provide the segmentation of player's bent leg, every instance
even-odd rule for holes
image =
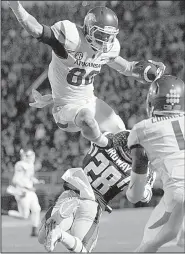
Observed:
[[[31,193],[30,202],[31,200],[30,205],[31,215],[32,229],[31,236],[37,236],[38,233],[37,232],[40,221],[40,216],[41,208],[39,203],[38,198],[35,192],[31,192],[30,195]]]
[[[46,224],[47,218],[48,220],[51,216],[52,210],[53,210],[53,206],[51,206],[46,212],[42,220],[38,229],[38,240],[40,244],[44,244],[44,243],[46,236]]]
[[[91,110],[87,108],[82,108],[77,114],[75,119],[75,123],[81,130],[82,135],[90,141],[94,142],[95,143],[99,146],[104,147],[108,145],[108,139],[104,136],[102,134],[99,127],[97,122],[95,119],[93,114]]]
[[[29,215],[30,215],[29,206],[29,201],[27,197],[27,193],[26,196],[22,198],[16,198],[17,203],[18,211],[14,210],[9,210],[8,213],[9,216],[14,217],[20,219],[28,219]]]
[[[80,131],[80,128],[75,125],[73,120],[76,114],[77,110],[78,109],[73,106],[73,108],[71,107],[62,107],[54,106],[52,110],[52,113],[56,123],[58,127],[64,131],[69,132],[76,132]],[[64,116],[67,115],[68,115],[68,117]],[[64,113],[65,110],[65,115]]]
[[[99,220],[102,212],[101,208],[97,202],[89,200],[80,200],[80,205],[76,213],[75,219],[71,229],[71,235],[77,239],[78,239],[77,243],[76,244],[72,246],[72,240],[68,242],[67,246],[67,242],[63,242],[67,248],[75,252],[91,252],[95,246],[97,241],[98,235]]]
[[[177,235],[182,224],[184,212],[183,213],[184,199],[182,191],[183,190],[178,190],[174,193],[170,193],[171,197],[172,197],[170,201],[166,199],[169,198],[169,193],[167,196],[165,193],[159,204],[154,210],[145,228],[145,231],[143,240],[141,244],[136,250],[135,252],[156,252],[161,246],[170,241],[174,239]]]
[[[10,210],[9,209],[8,214],[10,217],[14,217],[20,219],[28,219],[24,217],[23,217],[21,213],[18,211],[14,210]]]
[[[73,222],[75,212],[77,208],[79,203],[76,195],[77,194],[72,191],[65,191],[59,198],[53,208],[51,212],[51,216],[47,220],[45,224],[46,228],[46,238],[44,244],[45,247],[47,251],[53,251],[57,243],[62,236],[62,232],[69,230]]]
[[[70,252],[91,252],[91,250],[95,247],[97,239],[98,233],[98,229],[99,219],[101,214],[101,210],[100,206],[96,202],[89,200],[80,200],[80,203],[75,213],[74,220],[71,228],[70,233],[67,232],[58,227],[55,228],[55,240],[57,243],[58,239]],[[57,233],[59,235],[56,237]]]
[[[38,231],[38,239],[39,243],[45,245],[45,247],[48,251],[52,251],[54,249],[59,238],[61,237],[62,231],[69,230],[73,222],[73,216],[70,216],[62,219],[60,224],[58,225],[51,223],[54,221],[50,221],[50,223],[48,226],[48,222],[46,225],[46,221],[50,218],[54,207],[52,205],[47,211],[44,218],[43,218]],[[52,231],[52,234],[49,232]]]
[[[126,129],[125,126],[124,122],[122,120],[109,105],[100,99],[97,98],[96,101],[96,109],[95,118],[98,123],[101,132],[107,132],[116,133],[122,131]]]

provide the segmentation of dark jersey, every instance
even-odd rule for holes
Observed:
[[[120,154],[119,151],[114,148],[111,148],[107,150],[98,148],[95,144],[92,144],[90,149],[88,153],[85,157],[83,161],[83,168],[96,195],[98,195],[103,203],[106,204],[111,200],[127,186],[128,186],[130,179],[131,165],[127,162],[123,158]]]

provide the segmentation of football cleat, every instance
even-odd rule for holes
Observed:
[[[50,223],[45,225],[46,229],[45,228],[46,232],[46,237],[44,242],[44,246],[47,251],[49,252],[53,252],[57,244],[58,241],[59,243],[61,236],[62,238],[62,233],[60,228],[58,224],[57,226],[55,222],[51,220]]]
[[[38,235],[37,227],[32,227],[32,231],[30,236],[33,237],[37,237]]]

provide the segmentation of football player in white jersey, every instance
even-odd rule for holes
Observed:
[[[46,213],[43,219],[40,227],[38,239],[40,243],[44,245],[47,251],[53,251],[57,243],[58,242],[62,243],[67,249],[73,252],[90,252],[95,248],[98,236],[99,221],[103,210],[111,212],[111,209],[108,204],[115,196],[121,192],[125,192],[128,186],[130,179],[131,164],[130,153],[126,146],[129,132],[125,131],[116,136],[122,139],[123,147],[112,148],[108,149],[100,148],[96,145],[92,143],[90,149],[84,159],[82,168],[72,168],[67,170],[62,177],[64,181],[64,187],[65,191],[61,194],[57,201]],[[149,202],[152,196],[152,187],[155,180],[155,176],[151,170],[148,174],[148,178],[143,197],[141,198],[142,202]]]
[[[184,197],[184,186],[185,154],[184,115],[185,85],[182,80],[174,76],[169,75],[165,75],[152,83],[148,93],[147,102],[147,108],[149,119],[137,123],[132,129],[128,138],[128,145],[132,152],[132,168],[131,179],[127,194],[128,199],[134,203],[138,201],[142,195],[146,180],[147,160],[149,160],[150,167],[158,173],[163,185],[164,194],[159,203],[153,211],[144,231],[144,235],[141,244],[136,251],[139,252],[156,252],[164,244],[174,239],[178,236],[178,245],[183,247],[184,235],[183,237]],[[145,163],[145,167],[143,164],[144,158],[146,158]]]
[[[40,214],[41,208],[39,204],[38,198],[35,192],[34,184],[44,183],[44,181],[42,180],[38,180],[38,179],[34,177],[34,170],[35,154],[32,149],[24,150],[22,148],[20,152],[21,160],[16,163],[15,166],[15,170],[12,181],[12,185],[8,186],[7,191],[9,194],[14,195],[15,198],[17,202],[18,211],[14,210],[10,210],[6,213],[10,216],[11,216],[22,219],[28,219],[31,210],[31,215],[32,229],[31,236],[37,236],[37,229],[40,222]]]
[[[95,97],[93,84],[94,78],[100,72],[102,65],[106,64],[123,74],[127,76],[133,76],[142,82],[147,82],[138,73],[134,73],[133,69],[137,62],[129,62],[119,56],[120,50],[120,44],[116,37],[119,31],[118,26],[118,20],[116,14],[108,8],[104,7],[96,7],[89,11],[85,18],[83,28],[68,20],[59,21],[50,27],[45,25],[41,25],[38,21],[23,8],[19,1],[8,1],[9,5],[13,11],[21,25],[26,29],[28,33],[39,40],[39,41],[51,46],[52,50],[52,59],[49,66],[48,75],[52,91],[52,94],[41,96],[41,94],[35,90],[33,91],[34,103],[30,103],[31,106],[41,108],[49,104],[53,104],[53,115],[57,124],[62,130],[72,132],[81,131],[82,135],[89,140],[94,142],[98,145],[104,147],[111,145],[107,137],[101,134],[104,130],[114,133],[125,129],[125,125],[118,115],[114,111],[114,110],[103,101]],[[163,74],[165,67],[163,63],[152,61],[158,68],[156,75]]]

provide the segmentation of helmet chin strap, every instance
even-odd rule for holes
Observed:
[[[86,39],[86,40],[90,45],[93,50],[94,51],[101,54],[102,53],[106,53],[110,51],[112,47],[110,47],[110,49],[108,51],[104,52],[104,45],[102,44],[101,48],[98,47],[98,43],[94,41],[93,40],[87,33],[85,34],[84,32],[84,35]],[[95,44],[97,44],[97,48],[96,45]]]

